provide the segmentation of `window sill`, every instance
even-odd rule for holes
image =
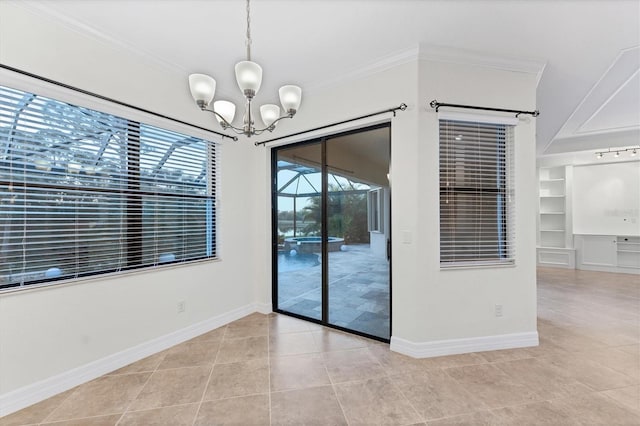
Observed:
[[[18,292],[22,293],[32,291],[55,288],[59,288],[103,280],[134,276],[141,274],[147,274],[151,272],[159,272],[191,266],[203,263],[216,263],[222,260],[218,257],[216,258],[200,259],[159,266],[151,266],[122,271],[98,274],[82,277],[59,280],[34,284],[28,284],[21,286],[9,287],[4,289],[0,289],[0,297]]]
[[[512,268],[518,265],[514,262],[497,263],[485,264],[459,264],[448,266],[444,266],[440,265],[440,271],[457,270],[482,269],[491,269]]]

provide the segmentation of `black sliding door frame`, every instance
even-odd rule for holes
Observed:
[[[277,313],[297,318],[335,329],[382,342],[388,343],[391,340],[329,323],[329,293],[328,224],[328,176],[327,153],[327,141],[345,136],[388,127],[389,137],[389,144],[391,140],[391,121],[378,124],[291,144],[271,148],[271,171],[272,253],[272,310]],[[278,170],[277,163],[279,150],[298,146],[320,144],[321,151],[321,257],[322,277],[321,281],[322,315],[320,320],[284,310],[278,308],[278,198],[277,175]],[[389,271],[389,316],[390,336],[392,329],[392,258],[390,248],[388,253]],[[389,204],[389,241],[392,237],[391,220],[391,207]]]

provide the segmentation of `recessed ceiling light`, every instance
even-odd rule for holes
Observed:
[[[459,141],[463,139],[463,136],[461,135],[457,135],[454,139],[457,141]]]

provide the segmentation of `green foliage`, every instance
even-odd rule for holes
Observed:
[[[367,201],[366,194],[359,194],[339,193],[337,188],[330,187],[327,210],[328,215],[327,219],[328,231],[329,236],[344,238],[347,244],[360,243],[369,243],[369,233],[367,227]],[[311,198],[309,203],[304,209],[304,220],[306,224],[302,231],[305,235],[312,236],[320,236],[321,230],[321,217],[322,213],[321,204],[321,196]]]

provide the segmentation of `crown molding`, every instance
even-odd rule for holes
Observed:
[[[423,60],[480,66],[508,71],[535,74],[538,84],[546,66],[546,61],[522,58],[498,56],[466,49],[455,48],[447,46],[420,44],[419,49],[419,59]]]
[[[415,46],[391,53],[380,58],[363,66],[359,67],[335,77],[331,78],[305,88],[306,93],[311,93],[349,82],[359,80],[401,65],[412,62],[417,60],[419,56],[419,45]]]
[[[140,48],[116,38],[112,37],[97,29],[83,22],[57,11],[44,2],[30,0],[14,4],[25,10],[49,20],[53,20],[58,24],[67,29],[85,37],[89,37],[101,43],[133,54],[175,73],[183,74],[187,73],[186,69],[172,62],[166,60]]]
[[[309,93],[368,77],[395,67],[418,60],[422,60],[487,67],[502,70],[532,74],[536,74],[536,86],[538,84],[546,66],[545,61],[522,58],[514,58],[491,55],[475,51],[445,46],[440,46],[424,44],[419,44],[384,56],[375,61],[338,76],[307,87],[305,91]]]

